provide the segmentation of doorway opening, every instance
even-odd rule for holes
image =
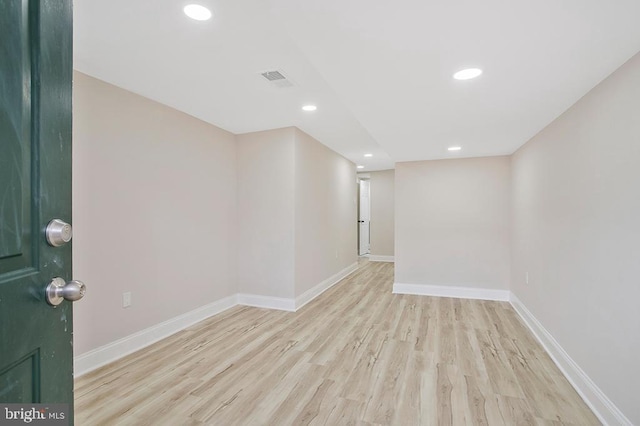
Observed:
[[[358,253],[359,256],[368,256],[370,253],[370,183],[369,178],[359,178],[358,185]]]

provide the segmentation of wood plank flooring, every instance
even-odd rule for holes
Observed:
[[[76,425],[362,425],[598,425],[598,421],[523,324],[508,303],[392,294],[393,263],[363,263],[359,270],[295,313],[237,306],[76,380]]]

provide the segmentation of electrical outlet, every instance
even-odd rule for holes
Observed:
[[[339,255],[339,253],[337,249],[335,252],[335,258],[338,259]]]
[[[528,284],[529,282],[529,276],[528,272],[525,272],[525,283]]]
[[[131,306],[132,302],[132,299],[131,292],[124,292],[122,295],[122,304],[123,308],[127,308]]]

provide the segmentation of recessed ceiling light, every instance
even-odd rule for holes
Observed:
[[[363,165],[359,165],[358,164],[357,169],[362,169],[365,167]]]
[[[309,111],[308,112],[314,111],[318,108],[317,107],[316,105],[306,105],[301,108],[305,111]]]
[[[459,146],[453,146],[448,148],[448,151],[460,151],[461,149],[461,147]]]
[[[367,157],[368,158],[373,156],[373,154],[369,153],[365,154],[364,153],[364,157]]]
[[[202,21],[209,20],[212,16],[211,11],[205,7],[197,4],[190,4],[185,6],[183,10],[186,15],[191,18],[195,20]]]
[[[482,70],[478,68],[470,68],[468,69],[464,69],[459,71],[454,74],[453,73],[453,78],[459,80],[466,80],[475,78],[481,75],[482,74]]]

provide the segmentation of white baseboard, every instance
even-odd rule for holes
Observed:
[[[437,285],[405,284],[401,283],[393,283],[393,294],[405,294],[456,298],[475,299],[499,301],[510,301],[510,294],[509,290],[489,289],[457,286]]]
[[[245,294],[236,294],[204,306],[130,335],[80,355],[74,357],[74,376],[78,377],[150,345],[194,324],[237,305],[242,305],[294,312],[334,285],[357,269],[358,265],[356,262],[304,293],[296,299],[281,298],[275,297]]]
[[[374,262],[393,262],[395,261],[394,256],[374,255],[369,255],[369,261]]]
[[[237,296],[238,304],[248,306],[271,309],[281,310],[295,312],[296,308],[296,303],[294,298],[283,298],[267,296],[247,294],[238,294]]]
[[[599,388],[577,364],[572,359],[554,338],[515,295],[511,292],[510,303],[542,345],[557,366],[601,422],[605,425],[633,426],[632,423]]]
[[[74,357],[74,376],[78,377],[134,352],[152,344],[205,319],[237,305],[237,296],[233,295],[201,307],[128,336],[80,355]]]
[[[248,294],[238,294],[238,304],[248,306],[288,311],[295,312],[328,289],[350,274],[358,268],[358,263],[354,262],[353,264],[335,274],[301,295],[294,299],[290,298],[282,298],[267,296]]]
[[[296,298],[295,303],[295,309],[298,310],[327,290],[358,269],[358,263],[354,261],[354,263],[345,268],[317,285]]]

